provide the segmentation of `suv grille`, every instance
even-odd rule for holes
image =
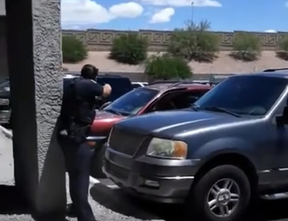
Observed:
[[[132,156],[138,151],[138,149],[141,145],[145,139],[146,137],[142,135],[133,133],[134,132],[130,132],[122,130],[121,130],[114,128],[110,136],[109,144],[110,148],[116,151]]]

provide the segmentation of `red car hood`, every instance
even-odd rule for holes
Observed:
[[[109,132],[113,125],[121,120],[126,118],[126,117],[103,111],[96,110],[96,116],[92,125],[91,130],[92,135],[103,136],[108,136]]]

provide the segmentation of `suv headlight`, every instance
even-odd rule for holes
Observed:
[[[188,150],[188,146],[185,142],[181,141],[172,140],[157,138],[153,138],[150,143],[146,154],[149,156],[160,157],[160,158],[179,159],[186,159]]]

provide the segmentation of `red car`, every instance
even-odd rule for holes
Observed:
[[[97,110],[96,116],[91,129],[91,136],[87,139],[93,142],[101,140],[105,142],[110,130],[114,124],[126,118],[140,115],[157,111],[162,111],[180,109],[190,108],[193,103],[213,87],[209,85],[191,83],[163,83],[163,82],[135,89],[120,97],[112,103],[104,105],[107,106],[101,110]],[[99,178],[105,177],[102,171],[102,161],[105,151],[102,144],[96,146],[92,164],[92,176]]]

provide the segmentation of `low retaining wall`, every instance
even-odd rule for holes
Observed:
[[[119,75],[124,77],[128,77],[131,81],[149,81],[148,76],[141,72],[134,72],[130,73],[124,72],[105,72],[100,74],[108,74]],[[208,73],[206,74],[193,74],[191,79],[194,80],[209,80],[213,75],[222,76],[226,76],[230,74],[218,74]],[[231,75],[233,75],[232,73]]]

